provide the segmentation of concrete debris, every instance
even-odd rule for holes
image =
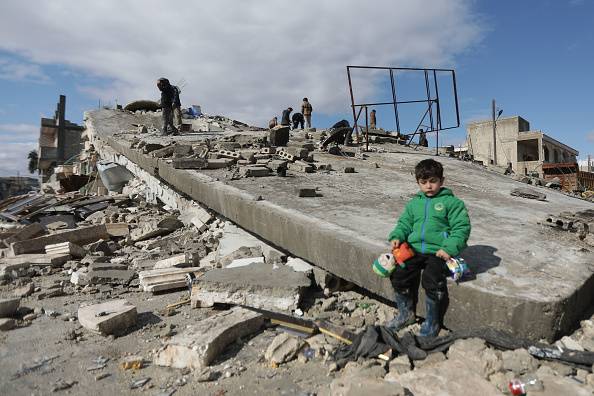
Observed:
[[[105,335],[116,334],[120,334],[132,326],[136,324],[137,316],[137,312],[136,307],[124,299],[120,299],[94,305],[82,306],[78,309],[78,317],[80,324],[89,330]]]
[[[305,343],[303,340],[285,333],[281,333],[273,339],[266,351],[264,356],[267,361],[274,366],[276,366],[294,359]]]
[[[176,255],[168,258],[157,261],[154,266],[154,269],[170,268],[175,267],[179,268],[196,266],[199,262],[200,258],[196,256],[194,257],[188,253]]]
[[[546,194],[543,193],[532,189],[526,188],[514,188],[510,193],[510,195],[515,196],[521,197],[522,198],[533,199],[541,201],[546,201]]]
[[[13,257],[8,257],[0,260],[0,266],[4,264],[9,265],[21,265],[32,266],[45,267],[43,266],[57,267],[61,266],[65,263],[71,258],[69,254],[42,254],[23,254]]]
[[[94,226],[82,227],[74,230],[70,230],[59,233],[12,243],[10,246],[11,252],[13,256],[31,253],[40,253],[45,251],[45,246],[55,244],[66,242],[72,242],[81,245],[87,244],[102,239],[110,239],[105,225],[92,225]]]
[[[18,298],[22,298],[30,296],[34,292],[35,288],[34,284],[32,282],[28,283],[24,286],[17,288],[13,290],[13,295]]]
[[[187,368],[200,370],[206,368],[223,350],[226,346],[240,338],[248,336],[261,328],[264,322],[264,318],[260,314],[244,309],[236,307],[228,311],[221,312],[197,323],[190,325],[182,332],[171,338],[164,347],[157,352],[154,361],[156,365],[178,368]]]
[[[306,173],[311,173],[315,172],[315,169],[313,165],[302,161],[296,161],[296,162],[288,164],[288,169],[292,171]]]
[[[15,315],[16,312],[20,304],[20,298],[3,298],[5,299],[0,299],[0,318],[10,317],[14,315]]]
[[[198,274],[201,269],[197,267],[191,267],[187,268],[167,268],[142,271],[138,273],[141,289],[146,292],[160,292],[178,289],[186,287],[186,274],[191,273]]]
[[[23,227],[19,229],[11,236],[3,240],[7,247],[12,243],[25,240],[34,238],[41,235],[45,234],[46,230],[40,223],[33,223]]]
[[[187,226],[191,224],[200,232],[205,231],[208,227],[208,223],[214,218],[209,212],[202,208],[198,206],[193,206],[188,208],[187,208],[181,212],[178,218],[183,224]]]
[[[297,195],[300,197],[314,197],[318,196],[316,189],[317,188],[300,188]]]
[[[286,146],[289,141],[289,134],[290,128],[287,126],[280,126],[280,125],[273,128],[269,131],[269,141],[270,145],[275,146]]]
[[[137,242],[142,241],[156,237],[166,235],[184,226],[183,223],[175,217],[169,217],[163,219],[155,220],[141,224],[138,228],[133,229],[130,235],[133,242]]]
[[[45,246],[45,250],[46,254],[50,255],[55,254],[69,255],[76,258],[83,258],[87,253],[83,248],[76,244],[71,242],[64,242]]]
[[[193,307],[211,307],[216,303],[240,304],[263,309],[282,311],[292,311],[298,308],[301,295],[304,289],[310,286],[311,282],[303,273],[296,272],[287,267],[283,266],[276,268],[268,264],[257,263],[246,266],[211,270],[198,279],[196,286],[192,291],[191,299]]]
[[[70,280],[73,284],[80,286],[111,283],[122,284],[127,284],[131,281],[135,274],[136,273],[125,265],[110,263],[92,263],[88,268],[84,268],[72,273]]]

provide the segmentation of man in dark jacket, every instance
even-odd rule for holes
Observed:
[[[281,120],[281,125],[284,126],[290,126],[291,122],[290,121],[290,113],[294,110],[290,107],[289,107],[285,110],[283,110]]]
[[[173,87],[166,78],[160,78],[157,82],[157,86],[161,93],[162,121],[163,122],[162,135],[166,135],[170,134],[177,135],[178,133],[177,128],[173,124],[173,107],[175,100],[176,93]],[[171,132],[167,132],[169,127]]]
[[[296,128],[300,125],[302,130],[304,127],[304,115],[298,112],[296,113],[294,113],[292,117],[293,129],[298,129]]]

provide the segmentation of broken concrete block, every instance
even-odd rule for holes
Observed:
[[[270,145],[275,146],[286,146],[289,141],[289,134],[290,128],[287,126],[277,126],[269,131],[269,140]]]
[[[241,157],[251,163],[255,162],[256,160],[254,156],[257,154],[258,154],[258,150],[240,150]]]
[[[236,161],[235,159],[225,158],[218,158],[214,159],[208,159],[208,162],[206,168],[209,169],[216,169],[225,168],[230,166],[234,164]]]
[[[299,188],[298,191],[298,196],[301,197],[316,197],[317,195],[316,189],[314,188]]]
[[[265,352],[265,359],[271,364],[276,366],[294,359],[297,354],[304,344],[304,341],[298,338],[285,333],[282,333],[275,337]]]
[[[282,159],[287,161],[292,162],[296,160],[296,157],[289,153],[284,151],[277,151],[276,155]]]
[[[242,170],[245,177],[260,177],[269,176],[270,174],[270,169],[269,169],[265,167],[247,166],[249,167],[246,167]]]
[[[312,173],[315,171],[314,166],[308,163],[301,161],[296,161],[298,162],[290,163],[288,165],[288,169],[293,171],[307,173]]]
[[[213,216],[206,210],[198,206],[192,206],[182,211],[178,218],[183,224],[187,226],[193,224],[197,228],[199,232],[203,232],[208,228],[207,224],[212,220]]]
[[[20,304],[20,298],[6,298],[4,299],[0,299],[0,318],[13,316],[16,312]]]
[[[198,287],[193,288],[191,298],[192,307],[210,307],[217,303],[223,303],[238,304],[271,310],[290,311],[297,309],[302,291],[312,283],[305,274],[296,272],[285,266],[275,267],[269,264],[256,263],[248,266],[233,268],[214,269],[206,273],[197,280]]]
[[[12,243],[29,239],[45,234],[45,228],[39,223],[33,223],[21,228],[16,230],[16,232],[11,236],[5,239],[6,246],[8,246]]]
[[[259,330],[264,322],[264,317],[256,312],[236,307],[230,310],[221,312],[206,319],[191,325],[182,332],[174,336],[170,340],[156,355],[154,361],[156,365],[178,368],[202,369],[207,367],[227,346],[238,339],[249,335]]]
[[[332,165],[328,163],[317,163],[319,164],[315,164],[317,170],[324,171],[331,171],[332,169]]]
[[[130,327],[136,324],[137,316],[137,312],[136,307],[124,299],[120,299],[98,304],[81,307],[78,310],[78,318],[81,325],[90,330],[104,335],[115,334],[120,334]]]
[[[53,244],[45,246],[45,250],[46,254],[58,254],[69,255],[76,258],[83,258],[87,253],[87,251],[78,245],[71,242],[63,242],[61,243]]]
[[[129,235],[129,227],[127,223],[107,223],[105,225],[107,229],[108,234],[113,237],[124,237],[128,235]]]
[[[276,148],[274,147],[264,147],[260,149],[260,153],[263,154],[268,154],[270,155],[275,154],[276,150]]]
[[[170,145],[157,150],[155,150],[151,152],[151,156],[155,158],[161,158],[168,157],[172,155],[174,150],[174,146]]]
[[[345,167],[344,169],[344,173],[355,173],[355,168],[353,167]]]
[[[257,263],[264,263],[264,257],[250,257],[248,258],[234,259],[232,262],[225,266],[225,268],[233,268],[242,267]]]
[[[10,248],[13,256],[29,253],[41,253],[45,251],[45,246],[65,242],[72,242],[81,245],[87,244],[102,239],[110,239],[105,225],[94,225],[87,227],[83,227],[54,234],[12,243]]]
[[[156,269],[169,268],[178,267],[180,268],[193,266],[198,263],[194,263],[190,254],[184,253],[185,254],[180,254],[164,259],[160,260],[156,262],[153,268]]]
[[[12,293],[17,298],[22,298],[30,296],[34,291],[35,287],[33,283],[31,282],[26,285],[15,289],[14,289]]]
[[[238,152],[226,150],[219,150],[217,153],[218,157],[221,158],[226,158],[234,160],[237,160],[241,158],[241,154]]]
[[[262,246],[254,246],[250,247],[246,246],[243,246],[238,249],[230,253],[225,256],[220,258],[218,261],[221,267],[226,267],[232,262],[238,259],[250,258],[254,258],[263,256]]]
[[[166,217],[158,221],[156,220],[143,223],[137,228],[130,233],[131,238],[133,242],[138,242],[158,236],[162,236],[170,233],[184,226],[183,223],[175,217],[171,216],[170,217]]]
[[[3,258],[5,259],[0,260],[0,268],[3,263],[9,266],[45,266],[58,267],[62,265],[72,258],[67,254],[47,254],[43,253],[41,254],[24,254],[13,257]]]
[[[8,331],[14,329],[16,326],[16,322],[14,319],[10,318],[0,318],[0,331]]]
[[[190,273],[199,274],[200,268],[196,267],[191,267],[187,268],[169,268],[148,270],[139,272],[140,287],[146,292],[158,292],[178,289],[186,287],[186,274]]]
[[[172,162],[173,168],[178,169],[203,169],[207,167],[207,160],[200,158],[174,158]]]
[[[288,161],[284,160],[273,160],[268,162],[266,166],[274,172],[279,173],[281,172],[279,171],[285,170],[287,169]]]
[[[299,258],[291,257],[290,256],[287,260],[286,265],[290,267],[295,271],[297,272],[301,272],[305,273],[308,277],[312,274],[314,270],[314,266]]]
[[[173,154],[175,154],[179,156],[183,156],[185,157],[189,156],[193,154],[193,149],[191,145],[177,144],[176,143],[173,147]]]
[[[88,266],[88,271],[86,274],[89,284],[101,284],[110,283],[127,284],[131,281],[135,274],[133,270],[128,269],[126,265],[111,263],[94,263]]]
[[[243,247],[260,247],[267,263],[280,262],[285,256],[285,254],[276,249],[230,222],[225,222],[223,229],[223,236],[219,240],[218,246],[216,252],[217,261]]]

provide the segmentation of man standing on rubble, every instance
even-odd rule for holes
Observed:
[[[303,100],[301,108],[301,113],[302,113],[304,118],[305,118],[306,125],[308,129],[311,128],[311,122],[312,106],[309,102],[307,97],[306,96]]]
[[[173,123],[173,107],[176,95],[173,87],[170,83],[168,79],[164,78],[159,78],[157,82],[157,86],[161,93],[162,121],[163,122],[162,135],[170,135],[168,134],[177,135],[178,133],[177,129]],[[167,132],[169,127],[171,132]]]
[[[302,130],[304,127],[304,117],[301,113],[297,112],[293,114],[292,118],[293,128],[294,130],[298,128],[298,126],[300,126]]]
[[[290,126],[291,122],[290,121],[290,113],[294,110],[290,107],[289,107],[285,110],[283,110],[281,118],[281,125],[284,126]]]
[[[182,115],[181,106],[180,95],[181,91],[179,87],[177,86],[172,86],[174,91],[173,111],[174,123],[178,130],[181,129],[182,121]]]

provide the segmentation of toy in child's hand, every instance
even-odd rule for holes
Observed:
[[[392,253],[394,257],[396,262],[401,266],[404,267],[404,265],[405,261],[406,261],[414,256],[414,252],[407,242],[402,242],[397,248],[393,249]]]
[[[460,280],[464,277],[470,275],[471,273],[470,269],[464,259],[460,257],[453,257],[445,263],[446,264],[451,274],[451,278],[456,282]]]

